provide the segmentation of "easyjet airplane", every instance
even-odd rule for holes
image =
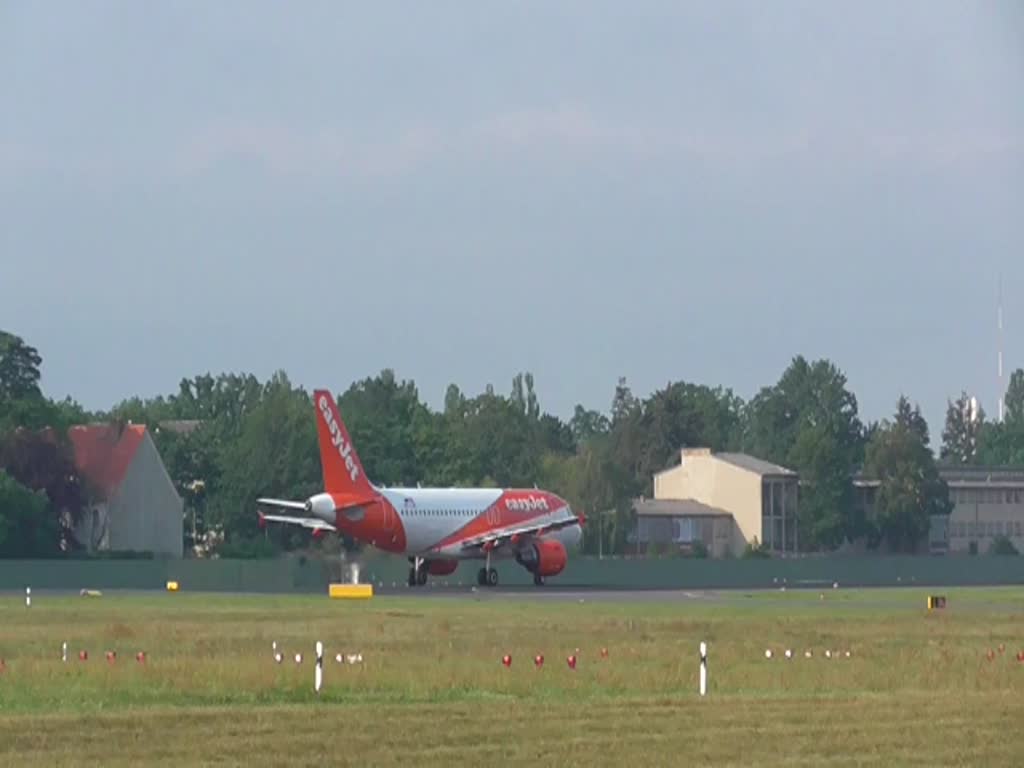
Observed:
[[[497,586],[499,574],[491,564],[493,559],[513,559],[533,575],[535,584],[542,585],[546,577],[557,575],[567,565],[567,548],[580,542],[585,517],[573,513],[568,503],[553,493],[536,489],[447,488],[377,488],[367,478],[333,398],[328,391],[316,390],[314,394],[324,491],[302,501],[259,498],[260,505],[304,512],[305,516],[259,514],[261,527],[268,521],[298,524],[313,530],[314,537],[336,530],[387,552],[406,555],[410,561],[409,586],[426,584],[428,574],[445,576],[455,571],[460,560],[483,560],[476,579],[481,586]]]

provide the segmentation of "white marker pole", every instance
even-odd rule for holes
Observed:
[[[317,641],[316,646],[315,682],[315,690],[318,694],[322,688],[323,668],[323,646],[321,641]]]
[[[703,640],[700,644],[700,694],[702,697],[706,695],[707,683],[707,648],[706,644]]]
[[[26,587],[26,607],[30,607],[31,605],[31,587]]]
[[[66,662],[67,660],[67,645],[66,641],[62,643],[62,662]]]

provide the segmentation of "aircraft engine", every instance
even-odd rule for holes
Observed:
[[[333,497],[328,493],[320,493],[309,498],[306,502],[306,509],[308,513],[317,518],[333,525],[336,521],[336,506]]]
[[[428,574],[436,576],[444,576],[449,575],[455,571],[458,565],[458,560],[430,560],[428,566]]]
[[[542,539],[522,548],[516,555],[517,562],[533,574],[545,577],[557,575],[565,568],[567,561],[567,553],[561,542],[553,539]]]

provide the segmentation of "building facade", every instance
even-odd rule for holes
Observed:
[[[947,483],[953,508],[948,523],[948,547],[950,552],[959,553],[975,551],[979,553],[987,552],[996,538],[1003,536],[1009,539],[1019,551],[1024,552],[1024,468],[978,467],[940,467],[940,474]]]
[[[639,548],[666,542],[684,549],[699,540],[712,556],[740,555],[748,545],[762,544],[776,554],[797,552],[798,475],[783,467],[741,453],[715,453],[706,448],[681,449],[679,464],[654,475],[654,500],[639,499],[633,506],[637,519],[636,543]]]
[[[149,552],[159,556],[181,558],[183,553],[183,503],[145,426],[137,425],[120,426],[104,424],[72,427],[69,433],[78,470],[98,499],[89,506],[75,530],[76,539],[90,551]]]

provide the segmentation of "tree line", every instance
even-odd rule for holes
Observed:
[[[633,498],[652,492],[652,475],[675,462],[682,446],[744,452],[798,471],[801,481],[798,524],[801,549],[828,552],[851,540],[907,552],[928,532],[929,516],[950,510],[948,490],[939,475],[928,426],[917,405],[900,395],[891,418],[865,424],[845,375],[833,362],[795,357],[778,379],[746,402],[729,389],[682,381],[671,382],[641,399],[622,378],[616,383],[607,412],[577,406],[568,421],[543,411],[531,373],[517,374],[505,395],[490,386],[475,396],[449,384],[441,411],[429,408],[421,399],[414,381],[398,379],[392,369],[354,382],[338,396],[339,406],[370,479],[382,485],[499,486],[546,487],[589,515],[582,547],[586,553],[627,551]],[[245,373],[202,374],[181,380],[175,393],[148,398],[132,397],[103,412],[88,412],[73,400],[49,400],[39,388],[42,355],[20,337],[0,330],[0,556],[42,556],[81,550],[73,526],[96,493],[76,472],[66,434],[70,424],[100,422],[146,424],[186,505],[186,545],[227,556],[256,555],[310,544],[302,531],[282,530],[269,537],[258,530],[254,501],[260,495],[303,498],[319,490],[321,476],[311,395],[280,371],[264,381]],[[990,422],[965,393],[949,403],[938,460],[949,462],[1024,465],[1024,369],[1011,375],[1003,423]],[[857,475],[880,481],[874,517],[866,520],[852,482]],[[174,428],[172,422],[191,422],[195,429]]]

